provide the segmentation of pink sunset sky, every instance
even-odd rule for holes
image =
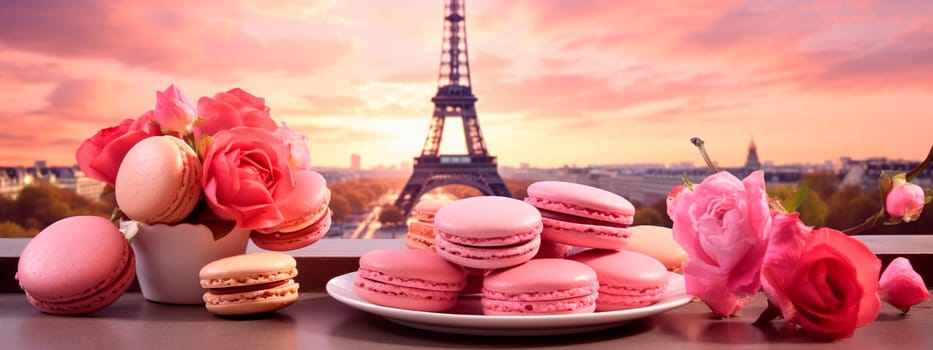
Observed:
[[[714,158],[727,167],[743,164],[749,139],[754,138],[761,158],[777,164],[837,160],[841,156],[923,159],[933,140],[933,1],[900,1],[508,1],[472,0],[467,2],[469,55],[477,110],[488,147],[503,165],[551,166],[632,163],[702,162],[688,138],[702,136]],[[99,130],[154,108],[155,92],[175,83],[192,100],[236,87],[265,98],[274,118],[308,135],[313,163],[320,166],[348,166],[351,153],[361,154],[364,166],[397,165],[419,154],[427,132],[436,91],[443,25],[443,0],[386,1],[230,1],[162,0],[143,4],[109,1],[0,1],[0,165],[28,165],[41,158],[55,165],[71,165],[79,143]],[[449,122],[442,153],[457,153],[465,149],[459,123]]]

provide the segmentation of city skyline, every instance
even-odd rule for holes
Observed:
[[[837,161],[840,157],[920,160],[930,148],[933,121],[933,47],[933,4],[924,1],[800,2],[788,1],[703,4],[656,4],[607,1],[500,1],[466,1],[470,60],[477,111],[490,152],[505,166],[543,166],[702,162],[688,138],[702,136],[713,158],[726,167],[744,164],[749,139],[755,140],[762,160],[777,164]],[[210,2],[173,0],[150,4],[74,3],[65,1],[6,3],[0,6],[0,54],[0,165],[29,165],[38,159],[56,165],[72,165],[77,144],[97,131],[153,108],[155,92],[175,83],[192,99],[237,87],[265,98],[274,117],[309,136],[312,161],[317,166],[348,167],[351,154],[360,154],[362,168],[406,163],[419,154],[428,130],[439,64],[443,2],[422,0],[407,2],[405,7],[377,1],[296,3],[238,1],[221,8]],[[456,122],[447,124],[442,153],[460,153],[465,143]]]

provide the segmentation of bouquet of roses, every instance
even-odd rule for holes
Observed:
[[[929,197],[924,197],[922,188],[909,182],[933,161],[933,150],[918,168],[906,173],[883,172],[880,185],[884,203],[881,210],[864,224],[844,232],[829,228],[806,227],[795,212],[806,192],[806,186],[783,202],[772,200],[767,196],[763,171],[755,171],[743,180],[716,168],[707,155],[701,139],[693,138],[707,164],[715,173],[696,186],[685,177],[685,184],[674,188],[668,198],[668,213],[672,219],[674,238],[689,255],[684,271],[687,292],[700,298],[719,316],[728,317],[743,307],[750,296],[763,289],[770,304],[759,318],[758,323],[766,323],[780,316],[790,323],[819,338],[836,339],[851,336],[856,328],[870,323],[878,316],[881,298],[906,312],[912,306],[928,298],[929,294],[921,278],[904,258],[896,258],[879,278],[881,262],[865,244],[847,235],[882,223],[893,224],[916,220]]]
[[[108,192],[115,192],[117,208],[114,213],[113,221],[126,218],[148,224],[198,223],[223,227],[214,230],[216,239],[234,225],[253,232],[251,237],[257,245],[270,239],[288,240],[288,245],[270,244],[276,250],[295,249],[315,242],[325,234],[330,224],[328,204],[330,194],[322,177],[312,170],[306,137],[283,124],[277,125],[271,117],[264,100],[238,88],[199,99],[195,106],[173,85],[156,93],[155,108],[134,119],[127,119],[114,126],[100,130],[81,144],[75,156],[81,169],[88,177],[107,183]],[[162,165],[158,159],[169,159],[169,165],[179,164],[184,169],[173,173],[167,169],[140,169]],[[159,200],[167,191],[172,195],[169,200]]]

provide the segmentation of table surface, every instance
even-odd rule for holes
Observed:
[[[138,293],[129,293],[105,309],[90,316],[80,317],[51,316],[41,313],[28,304],[23,294],[0,292],[0,346],[4,349],[49,349],[72,348],[129,349],[229,349],[241,348],[290,349],[399,349],[422,348],[487,348],[660,349],[673,348],[716,349],[735,347],[797,348],[801,347],[849,349],[933,349],[933,302],[928,300],[916,306],[906,315],[885,303],[876,322],[857,330],[853,337],[830,343],[816,342],[796,333],[782,322],[772,322],[769,326],[757,327],[750,324],[765,307],[765,298],[760,294],[754,297],[738,317],[715,319],[703,303],[694,302],[674,310],[604,330],[587,333],[555,336],[515,337],[473,336],[430,332],[394,324],[380,317],[351,308],[322,293],[302,293],[298,302],[276,313],[250,319],[227,319],[212,315],[201,306],[166,305],[147,301]]]

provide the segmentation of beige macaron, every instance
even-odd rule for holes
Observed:
[[[680,272],[688,257],[684,249],[674,240],[671,228],[659,226],[643,225],[629,227],[632,233],[628,240],[629,244],[623,249],[638,252],[653,257],[662,263],[669,271]]]
[[[194,150],[179,138],[171,136],[154,136],[142,140],[130,149],[120,165],[115,183],[115,193],[117,204],[126,216],[133,220],[149,224],[173,224],[181,221],[191,213],[200,197],[202,166]]]

